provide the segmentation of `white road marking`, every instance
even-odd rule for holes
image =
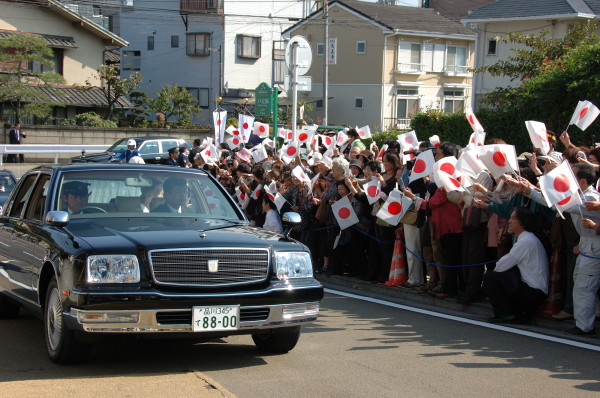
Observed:
[[[413,312],[469,324],[487,328],[511,333],[534,338],[558,343],[576,347],[600,352],[600,346],[593,345],[571,340],[542,334],[495,324],[455,316],[403,305],[375,298],[367,297],[345,292],[326,288],[324,292],[346,297],[378,304]]]

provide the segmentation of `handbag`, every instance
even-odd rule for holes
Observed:
[[[417,225],[418,217],[418,213],[417,211],[413,209],[406,212],[402,218],[400,219],[400,223],[408,225],[413,225],[413,226]]]
[[[472,205],[465,210],[462,220],[461,229],[464,231],[474,230],[480,227],[481,221],[481,213],[482,209]]]
[[[327,223],[329,216],[330,205],[327,200],[323,199],[320,200],[319,206],[316,212],[315,217],[320,223]]]

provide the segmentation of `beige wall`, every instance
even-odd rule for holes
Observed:
[[[28,135],[23,141],[24,144],[63,144],[76,145],[80,144],[91,145],[111,145],[118,140],[127,137],[143,137],[150,136],[170,137],[187,140],[191,145],[195,138],[203,139],[213,136],[213,130],[184,129],[146,129],[124,128],[102,128],[71,126],[44,126],[38,125],[34,126],[24,125],[21,130]],[[50,157],[46,154],[42,155],[28,154],[25,157],[27,162],[52,162],[54,157]],[[5,125],[2,131],[2,143],[9,144],[8,135],[11,127]],[[60,156],[60,160],[65,160],[77,155],[75,154],[65,154]]]
[[[73,37],[78,48],[64,49],[63,75],[68,84],[73,85],[77,84],[84,85],[87,79],[93,85],[100,86],[100,81],[96,75],[95,69],[103,63],[103,51],[105,47],[103,39],[80,27],[75,26],[54,12],[38,7],[26,7],[21,4],[10,4],[3,1],[0,6],[0,29],[13,30],[43,34]]]

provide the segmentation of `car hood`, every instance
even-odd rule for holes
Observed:
[[[108,160],[110,157],[110,153],[108,152],[101,152],[99,153],[93,153],[87,154],[87,152],[85,156],[78,156],[71,158],[71,162],[96,162]]]
[[[270,248],[275,245],[281,246],[290,250],[307,250],[304,246],[286,239],[281,235],[259,228],[225,222],[205,224],[199,228],[197,223],[185,226],[184,220],[172,219],[160,224],[140,227],[133,224],[129,224],[105,222],[95,222],[95,220],[84,220],[71,221],[66,228],[75,238],[83,249],[88,246],[87,250],[98,253],[104,253],[111,252],[116,253],[166,249],[174,250],[181,249],[214,248]]]

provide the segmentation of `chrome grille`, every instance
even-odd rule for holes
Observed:
[[[197,286],[222,286],[244,284],[262,281],[267,278],[269,270],[269,251],[265,249],[213,249],[207,250],[158,250],[149,252],[154,279],[158,284]],[[218,260],[218,272],[208,272],[208,260]]]

